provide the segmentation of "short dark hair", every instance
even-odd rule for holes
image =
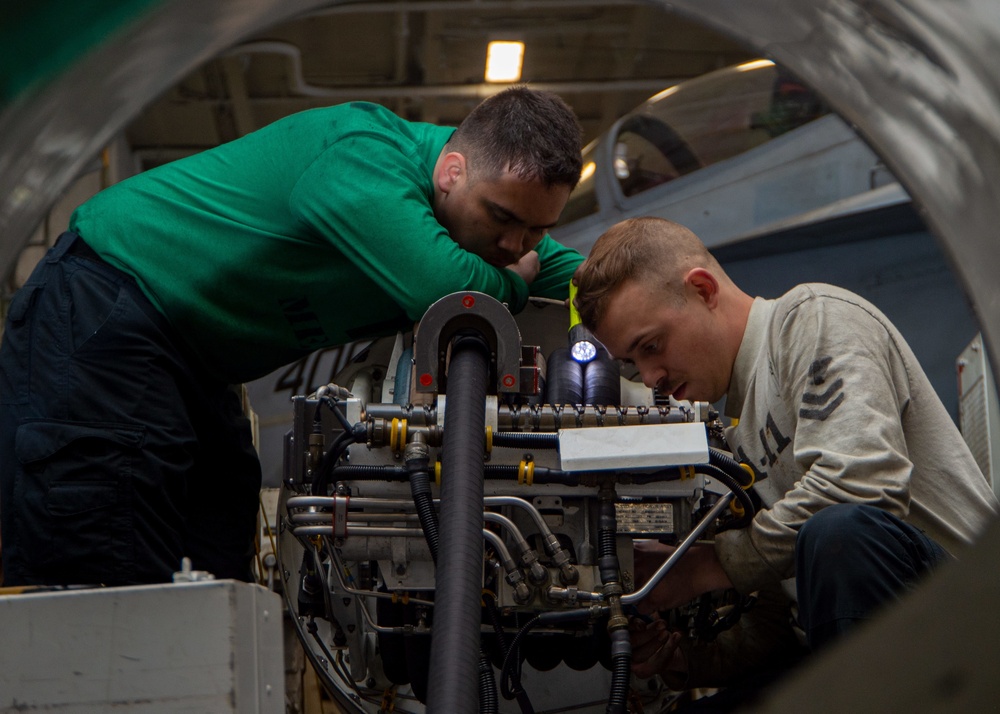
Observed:
[[[582,129],[572,109],[557,94],[531,89],[524,85],[515,85],[484,100],[463,120],[449,141],[446,150],[462,153],[471,165],[468,170],[475,176],[482,175],[494,177],[508,171],[526,180],[540,180],[547,185],[567,185],[572,189],[578,184],[582,167]]]
[[[577,288],[575,304],[583,324],[592,331],[598,329],[613,296],[621,286],[630,281],[642,281],[660,291],[664,299],[675,303],[683,302],[683,275],[693,267],[706,267],[722,275],[721,267],[699,238],[687,227],[667,219],[646,216],[626,219],[614,225],[598,238],[574,278]]]

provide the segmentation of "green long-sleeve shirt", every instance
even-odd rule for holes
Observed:
[[[529,286],[512,271],[496,268],[458,246],[434,217],[432,172],[437,158],[454,129],[404,121],[378,104],[354,103],[293,114],[241,139],[140,174],[105,190],[75,210],[70,225],[101,257],[135,278],[144,292],[211,372],[231,383],[252,380],[319,348],[388,333],[412,323],[439,297],[461,290],[483,291],[520,311],[528,299]],[[583,257],[546,236],[537,249],[542,267],[529,293],[563,299],[571,275]]]

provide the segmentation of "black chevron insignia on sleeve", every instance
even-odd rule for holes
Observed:
[[[823,405],[828,403],[843,386],[843,379],[838,378],[823,394],[816,394],[808,392],[804,392],[802,400],[804,404],[815,405]]]
[[[813,362],[810,366],[809,371],[809,378],[812,383],[816,385],[824,383],[826,379],[826,373],[833,357],[827,356]]]
[[[820,393],[805,391],[802,397],[803,406],[799,413],[800,418],[824,421],[830,416],[845,399],[843,388],[844,383],[842,378],[837,378],[824,392]],[[827,370],[832,360],[832,357],[825,357],[812,363],[809,369],[809,383],[816,386],[824,384],[827,378]]]

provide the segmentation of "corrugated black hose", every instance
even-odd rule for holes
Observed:
[[[624,627],[624,620],[616,627],[612,617],[610,634],[612,653],[612,674],[611,689],[606,709],[606,714],[628,714],[627,701],[631,677],[632,652],[628,629]],[[617,529],[615,506],[613,498],[602,498],[599,505],[598,524],[598,563],[601,580],[605,587],[606,594],[620,587],[620,566],[617,555],[616,537]]]
[[[714,466],[721,469],[727,473],[739,483],[741,487],[749,487],[753,481],[753,476],[738,462],[724,452],[709,446],[709,463]]]
[[[496,684],[493,673],[492,665],[489,658],[485,652],[480,651],[479,668],[480,714],[498,714],[499,707]]]
[[[428,469],[429,460],[425,448],[410,448],[415,445],[409,444],[406,452],[413,455],[406,458],[406,467],[409,472],[411,492],[422,529],[435,566],[438,562],[439,534],[437,514],[434,509]],[[491,663],[486,653],[481,649],[479,667],[480,714],[498,714],[499,709],[497,691]]]
[[[442,451],[442,484],[441,488],[439,562],[436,574],[435,617],[431,646],[428,710],[431,714],[477,711],[479,707],[478,670],[480,639],[483,543],[482,530],[483,525],[485,404],[489,363],[489,350],[484,340],[477,336],[460,336],[453,340],[447,383],[448,395]]]
[[[632,655],[630,637],[627,629],[619,629],[611,633],[612,674],[611,689],[608,704],[606,710],[607,714],[628,714],[627,702],[630,687]]]
[[[702,464],[696,467],[697,471],[718,480],[728,487],[734,494],[737,500],[744,510],[743,515],[736,520],[728,523],[720,530],[727,530],[745,527],[753,519],[755,512],[755,506],[750,496],[740,483],[728,473],[715,466]]]
[[[420,524],[422,529],[433,560],[436,566],[438,561],[439,533],[437,514],[434,509],[432,494],[430,487],[426,459],[421,459],[422,463],[412,465],[408,460],[407,466],[410,471],[409,479],[411,492]]]

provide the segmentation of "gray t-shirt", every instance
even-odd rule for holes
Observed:
[[[922,530],[951,553],[977,537],[997,511],[996,499],[954,423],[901,334],[877,308],[851,292],[823,284],[799,285],[777,300],[755,299],[735,365],[726,404],[727,415],[739,421],[726,432],[730,447],[740,460],[750,463],[761,477],[755,487],[765,505],[748,528],[719,533],[715,547],[723,567],[738,590],[744,593],[795,576],[795,539],[802,524],[822,507],[838,503],[865,503],[887,510]]]

